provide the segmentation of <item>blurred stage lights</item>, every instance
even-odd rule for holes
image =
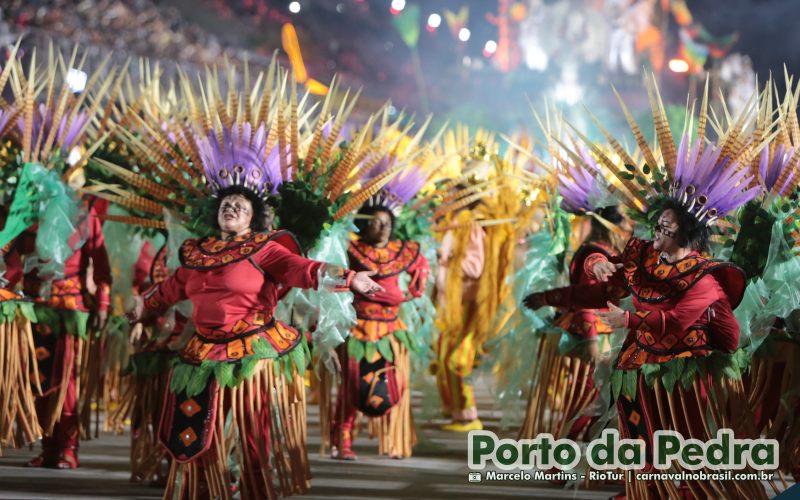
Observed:
[[[288,8],[291,13],[295,14],[299,13],[301,9],[301,5],[299,1],[292,1],[291,3],[290,1]]]
[[[682,59],[676,58],[672,58],[674,59],[669,60],[668,65],[669,69],[673,72],[678,73],[687,73],[689,70],[689,66],[688,62]]]
[[[397,15],[398,14],[405,8],[406,4],[406,0],[392,0],[391,3],[390,11],[393,15]]]
[[[459,40],[463,42],[467,42],[470,38],[471,36],[471,32],[468,28],[464,27],[459,30],[458,35]]]
[[[483,53],[485,57],[489,57],[493,55],[497,50],[498,46],[496,41],[492,40],[488,40],[485,44],[484,46]]]
[[[432,13],[428,18],[427,27],[429,31],[433,31],[437,29],[441,24],[442,19],[440,15],[436,13]]]
[[[83,91],[86,86],[88,75],[84,72],[78,69],[72,68],[68,72],[66,78],[66,82],[68,86],[73,93],[79,93]]]

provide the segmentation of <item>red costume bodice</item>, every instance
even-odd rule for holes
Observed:
[[[741,302],[745,285],[744,273],[733,264],[704,258],[695,252],[676,262],[668,263],[661,260],[659,252],[653,249],[652,242],[634,238],[629,241],[622,255],[611,262],[621,262],[624,266],[608,282],[574,286],[545,292],[545,303],[556,306],[598,308],[604,306],[607,301],[628,294],[632,295],[635,311],[626,313],[626,327],[630,330],[617,363],[619,369],[635,369],[646,363],[662,363],[678,357],[707,356],[712,350],[733,351],[738,345],[739,327],[732,310]]]
[[[318,272],[324,264],[301,257],[299,246],[291,233],[281,231],[272,233],[255,233],[226,241],[215,238],[188,240],[181,247],[180,255],[182,266],[174,274],[145,292],[145,307],[153,311],[163,311],[169,306],[186,299],[191,300],[194,308],[193,316],[196,332],[182,354],[185,361],[198,362],[205,360],[235,360],[253,354],[252,341],[259,337],[266,338],[279,355],[293,348],[300,341],[300,334],[293,329],[274,320],[273,315],[279,299],[292,287],[317,288]]]
[[[371,278],[386,290],[369,297],[359,294],[355,295],[354,302],[358,323],[352,333],[357,339],[375,341],[397,330],[407,328],[398,317],[399,308],[404,300],[404,295],[399,285],[399,275],[404,272],[409,273],[412,277],[407,289],[412,297],[419,297],[424,293],[429,272],[428,262],[420,252],[419,243],[412,241],[405,242],[398,240],[391,241],[383,248],[379,248],[362,241],[352,241],[348,250],[348,255],[351,269],[358,271],[373,271],[377,273]]]

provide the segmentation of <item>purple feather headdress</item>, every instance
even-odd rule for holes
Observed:
[[[401,170],[376,194],[371,197],[364,205],[369,206],[380,206],[389,209],[395,216],[399,215],[402,209],[424,186],[427,181],[427,176],[414,165],[408,165]],[[388,154],[364,175],[361,182],[367,182],[395,167],[396,160]]]
[[[67,154],[76,146],[80,139],[79,136],[89,118],[87,112],[81,110],[69,123],[69,113],[65,113],[61,118],[57,126],[54,145],[61,149],[62,153]],[[39,103],[38,112],[34,110],[31,131],[32,129],[32,145],[39,144],[39,137],[42,136],[42,144],[49,136],[54,125],[53,120],[53,112],[44,104]],[[17,118],[17,126],[21,134],[24,133],[26,123],[25,123],[24,114]]]
[[[761,190],[761,186],[749,187],[754,176],[747,176],[746,169],[738,168],[738,162],[731,162],[729,157],[721,158],[722,149],[713,143],[708,145],[700,155],[700,139],[696,140],[689,149],[689,138],[684,134],[679,145],[674,179],[671,186],[670,195],[686,206],[688,211],[699,221],[711,225],[720,217],[732,211],[756,197]]]
[[[561,208],[569,213],[580,214],[596,211],[603,207],[615,204],[612,200],[599,165],[584,148],[579,148],[578,152],[583,161],[568,165],[565,172],[560,172],[558,176],[560,191],[562,197]]]
[[[0,131],[4,130],[9,122],[10,118],[14,115],[15,111],[13,107],[8,109],[2,110],[0,108]]]
[[[263,198],[276,193],[278,188],[283,181],[280,166],[279,149],[277,144],[267,152],[268,133],[267,126],[263,123],[253,132],[250,123],[246,122],[221,131],[213,131],[207,136],[196,134],[195,139],[207,182],[214,197],[221,190],[231,186],[241,186],[252,191]]]
[[[771,159],[769,147],[765,147],[761,152],[759,164],[759,171],[762,181],[767,192],[773,192],[779,195],[783,195],[785,190],[790,184],[795,174],[793,170],[779,186],[777,184],[780,179],[782,174],[792,158],[794,152],[794,148],[785,146],[781,144],[776,147]]]

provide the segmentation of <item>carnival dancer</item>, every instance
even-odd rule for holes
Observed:
[[[373,123],[387,112],[371,117],[350,143],[337,142],[338,134],[355,101],[345,99],[335,117],[330,114],[332,89],[315,116],[297,97],[295,85],[283,85],[285,74],[273,63],[267,75],[259,75],[259,89],[252,88],[246,72],[244,91],[240,96],[232,85],[226,98],[216,77],[208,77],[200,93],[190,78],[181,74],[180,93],[187,106],[187,119],[171,122],[143,137],[125,134],[125,144],[136,154],[136,169],[99,161],[125,188],[97,181],[97,194],[130,210],[132,214],[114,220],[166,229],[166,213],[178,224],[201,236],[186,240],[180,249],[181,266],[171,277],[149,290],[131,314],[133,320],[160,313],[179,300],[192,301],[194,332],[173,366],[158,435],[172,457],[165,498],[229,498],[235,495],[248,499],[284,496],[306,492],[311,480],[306,447],[306,412],[303,374],[310,357],[305,335],[273,318],[278,301],[293,288],[318,289],[319,295],[336,290],[352,290],[368,296],[383,290],[364,272],[351,272],[299,255],[319,238],[324,225],[343,218],[375,194],[396,172],[395,168],[355,189],[347,182],[359,161],[372,162],[386,154],[385,133],[375,133]],[[275,204],[276,227],[296,229],[297,239],[288,231],[264,232],[266,201]],[[325,330],[314,331],[314,344],[324,345]],[[235,70],[227,67],[229,82],[236,82]],[[338,312],[321,309],[320,316]]]
[[[181,363],[173,369],[171,385],[181,384],[181,371],[201,377],[201,366],[194,363],[212,362],[218,369],[205,374],[207,385],[200,392],[192,391],[197,380],[183,380],[184,387],[168,397],[162,418],[161,435],[174,457],[167,491],[177,488],[175,481],[181,481],[182,493],[194,498],[205,493],[213,497],[230,495],[227,485],[231,482],[224,441],[234,434],[224,431],[224,422],[230,413],[240,440],[237,453],[242,461],[239,487],[243,497],[274,496],[273,469],[296,484],[287,493],[303,491],[306,479],[300,469],[291,474],[280,462],[298,460],[298,456],[282,456],[281,445],[288,446],[291,454],[302,452],[291,448],[301,421],[296,413],[305,411],[302,379],[295,373],[292,381],[286,380],[284,394],[270,395],[265,389],[274,385],[273,364],[282,360],[281,372],[296,370],[294,348],[302,354],[304,337],[294,329],[274,320],[272,316],[281,287],[314,288],[330,284],[370,296],[383,290],[368,277],[369,272],[347,273],[301,257],[298,245],[288,232],[259,233],[264,216],[262,199],[247,188],[232,184],[217,191],[220,237],[186,241],[181,250],[182,266],[174,275],[151,289],[134,312],[132,319],[141,319],[144,308],[155,313],[186,298],[193,302],[196,332],[181,354]],[[272,397],[293,401],[288,406]],[[280,443],[280,434],[287,436],[289,442]],[[268,183],[270,178],[264,171],[263,177]],[[278,435],[278,426],[285,427]]]
[[[698,121],[697,140],[684,133],[677,151],[656,89],[649,88],[662,163],[658,162],[623,103],[624,110],[646,163],[640,167],[609,133],[602,129],[623,164],[616,164],[596,146],[590,147],[600,163],[615,174],[621,185],[620,190],[633,206],[647,206],[646,218],[652,225],[653,241],[632,237],[619,258],[597,260],[592,270],[599,283],[575,285],[529,296],[524,303],[533,309],[546,305],[579,308],[610,308],[597,314],[610,328],[624,328],[628,333],[618,356],[610,383],[617,405],[621,433],[626,438],[643,439],[646,444],[646,469],[652,469],[653,435],[656,430],[672,430],[692,438],[707,442],[712,428],[733,427],[737,435],[747,431],[742,426],[746,411],[741,380],[723,377],[719,364],[732,363],[738,369],[738,356],[731,355],[738,347],[739,327],[732,310],[741,302],[745,284],[744,272],[733,264],[703,257],[711,225],[757,195],[759,187],[748,187],[752,178],[737,165],[748,162],[763,144],[741,147],[747,134],[745,120],[739,120],[715,143],[705,144],[707,86]],[[625,485],[627,498],[686,497],[767,498],[759,481],[689,481],[677,487],[672,481],[635,479]],[[626,293],[633,298],[633,311],[624,311],[611,301]],[[636,185],[652,186],[647,192],[650,203]]]
[[[485,253],[484,244],[486,235],[482,227],[474,221],[475,215],[466,207],[454,214],[451,220],[455,228],[445,233],[438,251],[437,296],[436,300],[438,315],[444,320],[440,322],[440,336],[437,343],[437,362],[436,377],[445,417],[451,419],[452,423],[446,425],[444,429],[465,432],[484,428],[479,419],[472,386],[466,379],[472,372],[478,349],[474,341],[474,333],[471,328],[477,311],[477,289],[479,280],[484,268]]]
[[[519,439],[532,439],[537,435],[545,432],[572,439],[585,438],[594,416],[585,414],[596,399],[597,393],[593,381],[595,360],[611,346],[607,335],[612,331],[596,317],[596,310],[571,308],[563,311],[554,322],[564,335],[545,334],[540,341],[535,373],[528,400],[526,415],[519,433]],[[609,191],[601,168],[586,150],[582,150],[572,157],[574,161],[558,174],[559,190],[562,197],[561,209],[579,217],[581,222],[588,220],[589,232],[574,254],[569,266],[569,280],[572,285],[586,285],[598,282],[598,278],[594,273],[595,264],[617,258],[632,230],[630,222],[621,211]]]
[[[533,207],[525,206],[523,190],[530,188],[530,173],[522,169],[515,156],[507,154],[501,157],[490,138],[474,143],[464,158],[461,177],[444,188],[445,198],[434,214],[435,230],[443,235],[439,256],[436,287],[437,291],[437,324],[440,334],[436,347],[437,360],[434,366],[445,417],[451,419],[451,423],[441,426],[445,431],[466,432],[483,428],[474,398],[473,382],[474,370],[480,359],[485,357],[487,342],[497,336],[496,322],[503,303],[512,293],[507,277],[512,275],[518,234]]]
[[[410,457],[416,438],[411,412],[410,359],[416,345],[410,337],[414,335],[399,317],[401,303],[419,298],[425,292],[429,267],[418,242],[393,239],[396,220],[404,206],[425,184],[428,176],[413,165],[406,168],[361,208],[356,216],[359,238],[351,242],[348,252],[350,267],[355,270],[374,272],[373,279],[386,290],[369,297],[357,293],[354,300],[357,322],[345,344],[339,346],[339,357],[342,370],[338,391],[331,441],[331,457],[345,460],[357,459],[352,449],[352,439],[356,417],[359,412],[369,417],[371,425],[379,440],[379,454],[397,458]],[[380,175],[399,160],[393,156],[388,156],[367,174],[366,180]],[[404,272],[412,277],[405,292],[400,288],[399,278]]]
[[[83,166],[103,131],[92,123],[100,117],[99,108],[108,89],[123,72],[107,67],[107,60],[92,74],[83,93],[74,95],[67,83],[67,68],[73,67],[75,60],[66,62],[60,53],[47,66],[39,67],[33,55],[28,72],[16,61],[10,63],[18,130],[19,166],[17,186],[3,233],[2,244],[16,237],[11,247],[18,270],[11,272],[22,281],[25,294],[35,301],[36,323],[34,338],[38,363],[36,409],[43,433],[43,452],[27,464],[33,467],[45,466],[66,469],[78,468],[79,415],[78,411],[81,344],[88,334],[88,329],[101,330],[107,319],[111,279],[100,221],[92,201],[79,199],[78,192],[85,182]],[[88,271],[91,265],[96,289],[93,297],[87,290]],[[89,324],[89,313],[94,311],[94,322]],[[38,95],[46,88],[46,95]],[[92,92],[92,101],[86,98]]]

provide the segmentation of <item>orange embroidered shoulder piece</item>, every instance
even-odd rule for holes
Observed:
[[[277,240],[286,247],[285,240],[295,238],[288,231],[276,231],[271,233],[259,232],[237,237],[227,241],[214,237],[187,240],[181,245],[179,255],[181,263],[186,268],[199,270],[216,268],[246,259],[257,252],[269,241]],[[296,253],[300,253],[298,244]]]
[[[420,247],[418,242],[396,240],[390,241],[385,248],[378,248],[359,240],[351,242],[348,251],[352,260],[365,270],[377,272],[375,278],[384,278],[396,275],[406,270],[416,261],[420,254]]]
[[[746,282],[743,271],[737,266],[729,262],[705,258],[696,254],[691,255],[673,263],[664,262],[660,258],[660,253],[653,248],[652,242],[632,238],[626,247],[622,258],[624,273],[624,285],[629,292],[642,302],[656,303],[673,298],[691,288],[705,275],[712,273],[728,296],[731,305],[735,308],[741,300]]]

